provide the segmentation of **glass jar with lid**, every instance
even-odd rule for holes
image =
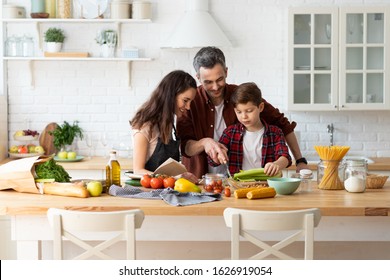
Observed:
[[[366,187],[367,165],[367,161],[363,159],[359,160],[353,159],[355,160],[346,160],[345,177],[344,185],[345,189],[349,192],[364,192]]]
[[[34,45],[33,38],[25,35],[21,38],[21,56],[26,57],[30,57],[34,56]]]
[[[299,190],[302,192],[311,192],[312,190],[312,185],[311,183],[313,179],[313,174],[311,170],[309,169],[303,169],[299,171],[301,181]]]
[[[6,41],[6,55],[12,57],[20,56],[21,52],[20,49],[20,38],[19,38],[15,36],[10,36],[12,37],[8,37]]]

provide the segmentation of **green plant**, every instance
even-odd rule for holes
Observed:
[[[117,42],[117,34],[115,30],[99,30],[95,39],[96,41],[99,45],[108,44],[115,46]]]
[[[45,32],[44,37],[45,42],[52,42],[63,43],[65,38],[65,35],[63,30],[58,28],[50,28]]]
[[[78,122],[79,121],[74,121],[73,125],[71,125],[67,122],[65,120],[63,125],[61,125],[57,126],[53,131],[49,131],[49,134],[54,136],[53,145],[59,150],[62,148],[66,145],[71,145],[73,142],[75,137],[79,136],[82,141],[83,137],[83,132],[82,128],[79,127]]]

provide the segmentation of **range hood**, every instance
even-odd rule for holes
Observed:
[[[224,47],[231,46],[231,43],[212,17],[211,16],[208,11],[208,7],[209,3],[208,0],[186,0],[186,11],[175,27],[172,33],[162,45],[161,48],[196,48],[208,46]]]

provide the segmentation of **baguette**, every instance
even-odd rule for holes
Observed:
[[[247,193],[254,190],[265,188],[266,187],[249,187],[247,188],[236,189],[234,192],[234,194],[235,198],[245,198],[247,197]]]
[[[253,190],[247,193],[246,197],[249,199],[254,199],[267,198],[271,198],[276,196],[276,192],[274,188],[270,187],[265,187],[267,188],[259,188],[255,190]]]
[[[85,198],[89,197],[89,191],[83,186],[79,184],[75,183],[61,183],[55,182],[53,183],[37,183],[37,184],[41,185],[37,187],[40,189],[43,189],[43,194],[57,195],[62,196],[74,197]]]

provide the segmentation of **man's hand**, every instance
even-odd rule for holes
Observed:
[[[227,150],[227,148],[222,144],[218,142],[217,142],[211,138],[207,138],[204,142],[204,149],[205,151],[215,163],[219,164],[224,163],[228,161]]]

